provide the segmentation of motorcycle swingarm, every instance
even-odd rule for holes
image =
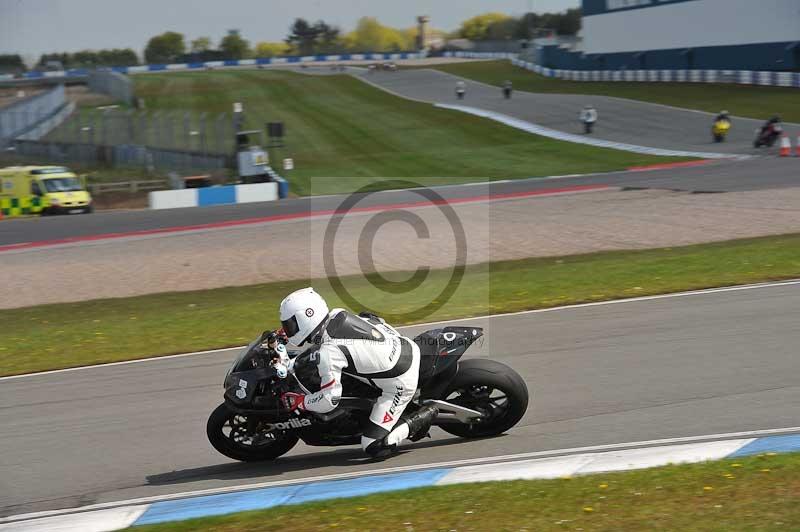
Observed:
[[[423,404],[438,407],[439,413],[433,424],[457,423],[468,424],[472,423],[485,416],[481,412],[440,400],[425,400]]]

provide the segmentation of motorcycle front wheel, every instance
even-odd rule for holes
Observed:
[[[442,396],[442,400],[479,411],[485,414],[484,418],[474,424],[468,425],[449,423],[440,425],[441,429],[451,434],[466,438],[488,437],[501,434],[516,425],[524,415],[527,409],[529,398],[527,386],[521,376],[508,366],[492,360],[480,359],[469,359],[459,363],[458,373]]]
[[[235,460],[249,462],[272,460],[277,458],[291,450],[299,441],[299,437],[288,431],[263,431],[253,430],[252,424],[248,422],[247,417],[233,412],[223,403],[212,412],[207,422],[207,435],[210,443],[220,453]]]

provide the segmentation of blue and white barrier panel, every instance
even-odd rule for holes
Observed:
[[[491,459],[464,460],[475,465],[452,466],[438,465],[400,467],[364,473],[333,475],[308,479],[271,482],[254,485],[103,504],[77,509],[16,516],[0,519],[0,531],[28,532],[58,530],[64,532],[105,532],[137,525],[171,522],[329,499],[360,496],[412,488],[476,482],[560,478],[581,475],[648,468],[683,463],[694,463],[768,453],[800,452],[800,427],[767,432],[789,434],[741,438],[744,433],[693,438],[681,438],[585,448],[535,452],[515,456],[513,461],[491,463]],[[718,439],[726,436],[736,439]]]
[[[279,199],[279,184],[275,182],[265,183],[237,185],[158,191],[150,192],[148,196],[150,209],[165,209],[195,207],[274,201]]]
[[[427,55],[422,52],[402,52],[400,53],[372,53],[328,55],[294,56],[267,58],[199,62],[172,64],[156,64],[133,66],[128,67],[124,66],[109,67],[110,70],[124,74],[131,74],[151,72],[166,72],[205,69],[216,69],[249,66],[261,66],[321,62],[358,61],[392,61],[423,58]],[[33,71],[25,73],[23,77],[28,79],[74,77],[86,77],[89,72],[85,69],[71,69],[64,71]]]

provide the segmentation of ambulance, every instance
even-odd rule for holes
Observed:
[[[91,196],[80,179],[68,168],[57,166],[18,166],[14,167],[0,168],[0,205],[4,214],[12,216],[23,214],[67,214],[90,213],[93,209]]]

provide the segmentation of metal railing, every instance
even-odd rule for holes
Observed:
[[[161,170],[165,171],[180,170],[214,170],[232,168],[234,163],[232,156],[225,154],[216,154],[185,150],[172,150],[143,145],[124,144],[120,145],[101,145],[84,143],[22,140],[15,140],[5,151],[6,157],[47,161],[59,164],[77,164],[87,166],[142,168],[148,171]]]
[[[91,183],[87,185],[92,194],[99,194],[111,192],[127,192],[133,194],[143,191],[161,190],[170,188],[167,180],[160,179],[158,180],[136,180],[119,182],[99,183]]]

